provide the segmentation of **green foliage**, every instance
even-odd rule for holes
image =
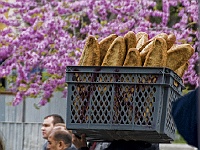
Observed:
[[[171,143],[186,143],[186,142],[182,136],[177,132],[176,135],[177,138]]]
[[[152,23],[160,24],[162,22],[162,18],[160,17],[150,16],[149,18]],[[156,1],[157,3],[156,7],[152,8],[154,10],[162,10],[162,0],[158,0]]]
[[[175,24],[179,22],[180,22],[181,17],[178,16],[178,14],[180,10],[178,9],[182,9],[181,8],[177,6],[178,7],[170,7],[170,12],[169,21],[167,25],[167,26],[171,27]]]
[[[0,90],[1,92],[6,90],[5,87],[5,83],[6,85],[5,80],[7,79],[3,78],[0,78]]]

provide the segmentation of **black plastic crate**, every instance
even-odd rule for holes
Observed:
[[[66,81],[68,84],[67,109],[67,118],[66,124],[68,129],[72,129],[79,134],[84,133],[86,134],[88,140],[99,141],[109,141],[122,139],[127,140],[140,140],[158,143],[168,143],[174,139],[175,135],[175,126],[170,113],[171,111],[171,103],[180,96],[182,95],[183,84],[182,83],[182,79],[171,70],[167,68],[141,67],[117,67],[75,66],[68,66],[66,72]]]

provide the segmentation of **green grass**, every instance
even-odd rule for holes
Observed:
[[[181,135],[177,132],[176,135],[176,139],[171,143],[183,143],[181,144],[187,143]]]

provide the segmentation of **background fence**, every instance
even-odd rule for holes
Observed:
[[[39,110],[34,107],[34,103],[40,102],[39,101],[39,99],[36,99],[28,98],[23,102],[19,105],[15,107],[11,106],[7,104],[12,101],[13,97],[14,96],[10,95],[0,94],[0,136],[3,136],[4,142],[5,142],[6,150],[42,150],[42,147],[45,141],[42,137],[41,130],[41,123],[43,122],[43,118],[47,115],[55,113],[61,115],[65,120],[66,122],[66,99],[64,98],[60,98],[62,97],[62,93],[58,92],[56,92],[52,98],[50,103],[49,103],[43,107],[42,106]]]

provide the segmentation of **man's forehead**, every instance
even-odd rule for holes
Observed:
[[[53,117],[49,117],[45,119],[44,118],[43,124],[49,124],[53,123]]]

